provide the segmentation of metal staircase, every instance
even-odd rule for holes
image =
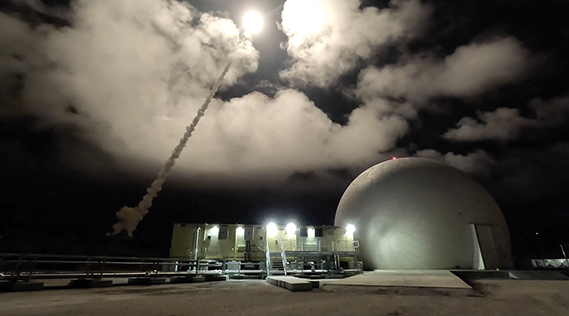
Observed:
[[[267,241],[265,249],[266,259],[267,275],[287,275],[287,258],[282,239],[279,241],[280,245],[280,252],[271,252]]]

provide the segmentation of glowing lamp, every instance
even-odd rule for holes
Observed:
[[[353,237],[353,234],[355,230],[355,226],[351,224],[348,224],[346,227],[346,234],[351,237]]]
[[[289,223],[286,227],[285,229],[288,236],[294,236],[296,233],[296,225],[292,223]]]
[[[276,236],[278,229],[276,224],[274,223],[269,223],[266,228],[267,230],[267,236],[272,237]]]

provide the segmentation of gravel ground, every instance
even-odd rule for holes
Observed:
[[[311,292],[290,292],[259,280],[244,280],[240,281],[215,282],[196,284],[173,284],[153,286],[120,286],[98,289],[65,289],[24,292],[0,293],[0,316],[21,315],[90,315],[99,316],[162,315],[311,315],[450,315],[454,316],[471,315],[569,315],[569,281],[482,280],[473,284],[474,288],[483,293],[482,297],[447,296],[439,295],[387,295],[369,292],[347,293],[336,293],[317,288]]]

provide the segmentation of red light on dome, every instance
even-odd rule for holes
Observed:
[[[392,160],[396,160],[397,158],[396,157],[392,157]]]

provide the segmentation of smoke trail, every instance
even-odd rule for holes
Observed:
[[[113,225],[114,235],[126,230],[131,237],[138,224],[149,211],[153,200],[162,189],[162,186],[179,156],[184,148],[200,120],[204,115],[210,103],[217,91],[223,79],[232,64],[230,62],[222,72],[204,103],[199,109],[196,115],[190,125],[186,127],[185,133],[160,171],[157,177],[147,189],[147,192],[139,203],[137,207],[129,207],[125,206],[120,209],[117,213],[118,222]]]

